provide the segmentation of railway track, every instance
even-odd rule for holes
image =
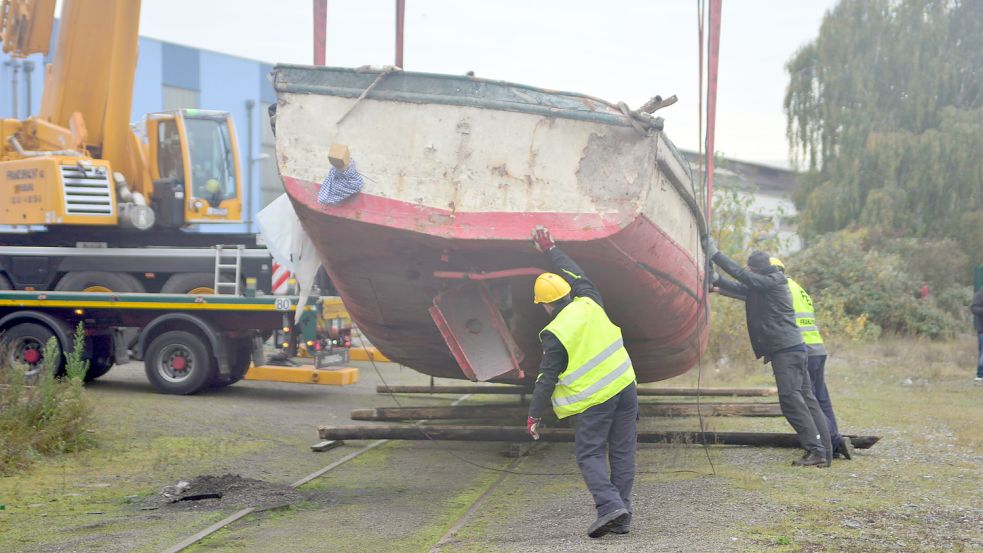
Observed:
[[[520,455],[502,468],[499,477],[492,481],[468,507],[465,512],[452,523],[447,530],[433,545],[429,550],[434,553],[440,551],[473,516],[481,506],[510,475],[521,463],[524,457]],[[178,553],[191,547],[219,531],[256,512],[258,507],[252,506],[243,509],[191,535],[163,551],[163,553]],[[380,439],[373,442],[336,460],[322,468],[307,475],[291,484],[292,488],[299,488],[343,466],[349,462],[391,441],[387,439]],[[469,398],[472,394],[463,394],[450,405],[454,408]]]

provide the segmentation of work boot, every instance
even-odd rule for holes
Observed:
[[[853,445],[851,439],[847,436],[842,436],[839,442],[838,447],[838,453],[842,455],[846,460],[852,460],[853,452]]]
[[[791,462],[795,466],[806,467],[813,466],[823,468],[828,467],[830,464],[828,460],[823,456],[811,452],[806,456]]]
[[[625,534],[629,533],[630,529],[631,521],[631,513],[629,512],[628,516],[624,522],[616,526],[612,527],[611,532],[615,534]]]
[[[599,538],[609,533],[616,527],[621,525],[627,521],[629,513],[624,507],[603,515],[599,516],[595,522],[588,528],[588,536],[592,538]]]

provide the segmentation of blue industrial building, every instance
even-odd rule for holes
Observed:
[[[257,232],[254,214],[283,192],[275,165],[274,145],[266,108],[277,99],[268,77],[272,64],[210,51],[198,49],[140,36],[138,63],[134,88],[131,122],[139,122],[148,113],[186,108],[214,109],[231,113],[234,119],[239,148],[244,197],[244,218],[249,221],[237,230],[227,225],[203,225],[200,230],[241,231]],[[58,29],[52,33],[52,52],[47,56],[35,55],[22,60],[13,59],[0,52],[0,117],[23,119],[36,114],[40,105],[46,63],[50,62]]]

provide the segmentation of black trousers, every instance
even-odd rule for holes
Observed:
[[[599,517],[623,507],[631,513],[631,492],[634,480],[637,443],[637,429],[636,425],[638,408],[636,385],[632,383],[607,401],[589,408],[575,417],[575,449],[578,464],[585,482],[594,500]]]
[[[825,382],[824,369],[827,355],[810,355],[808,358],[808,370],[814,394],[825,416],[833,447],[834,453],[838,450],[839,444],[842,437],[838,430],[838,426],[827,387]]]
[[[778,391],[780,406],[783,414],[796,432],[803,448],[831,461],[833,452],[831,438],[825,416],[814,394],[807,367],[807,355],[805,351],[778,352],[770,357]]]

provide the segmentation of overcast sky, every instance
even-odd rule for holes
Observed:
[[[508,80],[540,87],[580,92],[637,107],[655,94],[680,96],[677,104],[662,111],[668,134],[681,148],[697,149],[697,43],[696,0],[419,0],[407,0],[404,65],[407,70],[460,74],[472,70],[480,77]],[[784,165],[788,162],[782,101],[787,78],[783,66],[793,53],[816,36],[823,15],[837,0],[723,0],[717,150],[732,158]],[[158,39],[270,62],[312,63],[312,0],[143,0],[140,34]],[[327,64],[340,66],[381,65],[394,63],[395,0],[328,0]]]

